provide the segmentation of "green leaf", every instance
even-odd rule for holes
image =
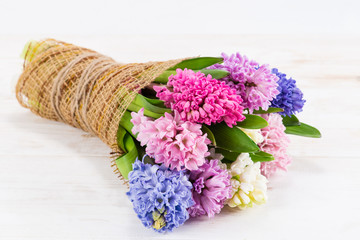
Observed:
[[[225,71],[226,70],[210,69],[201,69],[203,70],[199,70],[206,75],[210,74],[212,77],[212,78],[216,79],[220,79],[225,77],[229,75],[229,72]]]
[[[135,144],[137,148],[138,155],[138,159],[143,159],[144,155],[146,155],[146,144],[145,146],[141,146],[139,140],[138,142],[136,139]],[[153,165],[155,164],[154,162]]]
[[[285,132],[285,133],[290,134],[302,136],[307,137],[316,138],[320,138],[321,136],[321,132],[314,127],[313,127],[304,123],[300,123],[300,125],[298,126],[287,126]]]
[[[125,148],[127,152],[115,160],[117,167],[121,174],[125,179],[128,179],[128,175],[131,170],[132,172],[132,165],[135,161],[138,156],[138,154],[136,146],[134,140],[131,136],[130,134],[126,133],[124,138]]]
[[[130,134],[135,137],[132,132],[133,125],[130,120],[131,120],[132,116],[131,118],[131,113],[129,111],[125,111],[123,117],[121,118],[119,123],[120,127],[122,127]]]
[[[119,125],[117,133],[117,143],[120,149],[123,149],[121,150],[126,151],[124,142],[124,138],[127,132],[126,132],[125,128],[124,128],[120,125]]]
[[[162,108],[154,105],[149,102],[145,99],[145,97],[140,94],[137,94],[135,98],[132,103],[133,103],[139,106],[144,108],[144,110],[148,110],[150,112],[159,114],[163,114],[166,112],[171,113],[171,109],[166,108]]]
[[[266,109],[266,111],[261,109],[261,108],[258,110],[254,110],[253,113],[256,114],[261,114],[272,113],[281,112],[285,111],[281,108],[277,108],[269,107],[267,111]]]
[[[213,78],[218,79],[220,79],[228,75],[230,73],[228,72],[223,70],[213,69],[202,69],[200,70],[194,70],[194,72],[199,72],[199,71],[207,75],[210,74]],[[166,70],[159,76],[153,81],[157,83],[162,83],[164,84],[168,82],[168,80],[169,76],[173,75],[177,75],[176,70]]]
[[[168,81],[169,76],[177,74],[176,73],[176,71],[174,70],[167,70],[165,71],[154,80],[154,82],[159,83],[161,83],[166,84]]]
[[[285,126],[299,126],[300,124],[299,120],[298,119],[295,115],[290,115],[292,116],[282,116],[283,120],[284,127]]]
[[[187,59],[179,63],[173,67],[168,69],[169,70],[175,70],[179,68],[182,69],[188,68],[187,69],[199,70],[210,66],[223,61],[223,58],[221,57],[199,57],[197,58]]]
[[[249,153],[250,156],[253,162],[265,162],[272,161],[274,160],[274,156],[271,154],[261,151],[254,153]]]
[[[149,117],[156,118],[156,119],[159,118],[165,114],[155,113],[144,108],[144,115]],[[133,112],[137,112],[142,108],[144,107],[139,105],[138,105],[133,102],[130,102],[132,103],[128,106],[127,110]]]
[[[224,158],[222,161],[224,160],[224,162],[232,162],[236,161],[237,157],[242,153],[234,152],[232,152],[222,148],[216,148],[215,151],[217,153],[223,154]]]
[[[245,114],[243,115],[247,118],[244,121],[240,122],[237,123],[237,126],[242,128],[249,129],[260,129],[265,127],[268,126],[268,122],[263,118],[259,116],[255,115]]]
[[[268,153],[261,151],[253,153],[248,153],[251,158],[253,162],[266,162],[274,160],[274,156]],[[219,153],[223,155],[224,157],[224,162],[230,163],[236,161],[237,157],[242,153],[232,152],[231,152],[222,148],[216,148],[216,153]]]
[[[148,101],[150,103],[156,106],[163,108],[165,107],[164,102],[164,101],[157,99],[149,98],[142,95],[142,97]]]
[[[215,138],[216,144],[216,146],[220,147],[233,152],[239,152],[237,153],[246,152],[255,152],[259,151],[259,147],[255,144],[255,142],[248,137],[242,130],[236,127],[231,128],[229,127],[224,123],[217,123],[219,124],[215,124],[208,127],[212,132]]]
[[[202,128],[202,132],[207,133],[207,138],[212,142],[215,147],[216,145],[216,141],[214,135],[210,129],[206,126],[203,123]]]

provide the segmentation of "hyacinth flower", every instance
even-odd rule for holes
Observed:
[[[249,153],[241,153],[238,157],[230,166],[232,192],[231,193],[231,197],[226,203],[231,207],[237,207],[243,209],[251,207],[255,204],[257,205],[264,204],[267,199],[267,183],[268,181],[265,176],[262,175],[260,171],[260,162],[254,163],[251,159]]]
[[[245,118],[242,113],[244,108],[241,105],[242,101],[241,97],[234,92],[236,91],[232,89],[223,82],[213,78],[210,74],[206,75],[201,72],[195,72],[189,69],[176,69],[176,75],[171,75],[166,86],[154,86],[154,89],[157,93],[157,97],[165,102],[165,105],[174,111],[178,111],[182,119],[185,120],[196,123],[204,123],[208,125],[215,123],[225,122],[230,127],[244,120]]]
[[[185,173],[182,171],[170,171],[167,167],[163,166],[147,164],[137,159],[133,165],[133,169],[129,174],[129,190],[127,194],[133,205],[135,211],[138,217],[142,222],[145,227],[151,228],[158,232],[171,231],[183,224],[190,217],[187,209],[194,204],[191,193],[192,185]]]
[[[285,132],[286,128],[283,124],[283,119],[279,114],[273,113],[271,114],[263,114],[262,116],[268,121],[269,125],[266,127],[261,129],[261,133],[263,137],[264,141],[259,144],[260,149],[265,152],[272,154],[274,157],[274,161],[264,162],[261,163],[261,170],[262,174],[269,178],[271,176],[277,171],[280,170],[287,171],[287,166],[291,163],[291,159],[286,152],[290,141],[288,137]]]
[[[305,102],[302,91],[296,86],[296,81],[291,78],[286,78],[286,74],[279,72],[277,68],[273,68],[272,73],[277,75],[279,79],[277,83],[278,83],[278,88],[279,94],[273,99],[271,103],[271,107],[282,108],[284,112],[279,112],[280,115],[285,115],[290,116],[297,113],[301,112]]]
[[[131,113],[132,117],[131,121],[134,126],[132,129],[133,134],[137,134],[137,139],[143,147],[146,145],[145,151],[150,157],[154,158],[156,163],[163,163],[167,168],[180,170],[182,169],[197,170],[199,166],[203,165],[206,157],[210,154],[208,151],[208,145],[211,141],[207,138],[207,134],[201,131],[201,125],[187,121],[183,121],[175,110],[174,115],[167,113],[162,117],[155,120],[144,116],[144,109],[142,109],[137,113],[133,112]]]
[[[271,102],[279,92],[277,88],[278,86],[277,82],[278,78],[271,70],[268,65],[259,65],[256,61],[248,59],[247,57],[237,53],[229,56],[224,53],[221,54],[224,59],[223,64],[216,64],[208,68],[211,69],[225,70],[229,72],[229,75],[221,79],[223,81],[229,86],[236,91],[237,94],[243,99],[242,106],[245,108],[249,109],[250,113],[261,108],[263,110],[267,110],[271,104]]]
[[[198,170],[192,171],[189,174],[189,179],[193,185],[192,194],[195,204],[188,209],[191,217],[195,217],[203,215],[207,215],[208,217],[212,217],[220,212],[224,205],[225,201],[231,197],[230,175],[226,169],[222,168],[221,163],[218,159],[212,159],[205,162]]]

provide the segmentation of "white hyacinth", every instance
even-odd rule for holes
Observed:
[[[267,184],[268,180],[265,176],[261,175],[260,168],[260,162],[254,163],[251,159],[248,153],[243,153],[238,156],[235,162],[232,163],[229,170],[231,174],[232,196],[226,203],[231,207],[238,207],[242,209],[252,207],[254,203],[258,205],[266,202],[267,198]]]

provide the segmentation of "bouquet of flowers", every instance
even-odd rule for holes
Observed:
[[[238,53],[219,57],[199,57],[157,62],[121,64],[110,58],[88,49],[51,39],[41,41],[30,41],[23,50],[24,68],[16,87],[17,98],[20,104],[42,117],[63,122],[96,135],[112,148],[112,162],[116,172],[129,187],[128,196],[138,217],[145,226],[160,232],[171,231],[189,219],[204,215],[214,217],[226,205],[243,209],[265,203],[267,199],[267,183],[269,178],[279,170],[285,170],[291,161],[286,151],[289,141],[288,134],[317,138],[321,136],[317,129],[299,121],[295,114],[301,112],[305,102],[302,91],[296,86],[296,81],[278,70],[252,60]]]

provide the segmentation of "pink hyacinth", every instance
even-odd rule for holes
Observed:
[[[216,214],[220,212],[224,205],[225,200],[231,198],[231,191],[232,189],[230,181],[231,176],[226,169],[222,169],[219,165],[219,160],[213,159],[203,164],[199,169],[195,171],[191,171],[189,178],[193,185],[192,193],[195,204],[187,209],[191,217],[195,217],[203,215],[208,215],[208,217],[212,217]]]
[[[285,127],[282,122],[282,118],[279,114],[273,113],[275,114],[264,114],[261,116],[268,121],[269,125],[261,130],[261,134],[265,137],[263,142],[259,144],[260,149],[265,152],[272,154],[274,156],[275,160],[268,162],[261,162],[261,170],[262,174],[268,178],[272,175],[279,169],[286,171],[287,169],[286,167],[291,163],[291,159],[286,153],[286,149],[290,141],[288,137],[285,133]]]
[[[242,97],[243,101],[242,106],[249,109],[251,114],[255,110],[261,108],[266,111],[270,105],[272,100],[279,94],[277,81],[279,80],[275,73],[274,75],[268,65],[259,65],[256,61],[250,60],[245,56],[240,55],[239,53],[228,56],[224,53],[221,54],[225,61],[221,64],[216,64],[208,68],[211,69],[227,70],[230,74],[222,79]]]
[[[236,94],[236,91],[232,89],[223,82],[212,78],[210,74],[206,76],[202,73],[186,69],[176,69],[177,75],[170,75],[167,87],[163,86],[155,86],[154,89],[161,100],[165,101],[166,106],[179,112],[182,119],[185,120],[196,123],[204,123],[208,125],[212,123],[218,123],[224,121],[230,127],[237,124],[236,122],[242,121],[246,118],[243,115],[243,107],[241,106],[242,100],[240,96]]]
[[[150,157],[154,158],[156,163],[164,163],[165,166],[170,168],[179,170],[184,169],[193,170],[197,170],[199,166],[204,165],[205,159],[209,154],[207,145],[211,141],[207,138],[207,134],[203,134],[201,130],[201,125],[181,120],[179,115],[175,110],[175,117],[168,113],[158,119],[154,120],[144,116],[144,109],[141,109],[138,113],[132,112],[132,119],[131,121],[134,125],[132,132],[137,135],[137,138],[142,146],[146,145],[146,152]]]

